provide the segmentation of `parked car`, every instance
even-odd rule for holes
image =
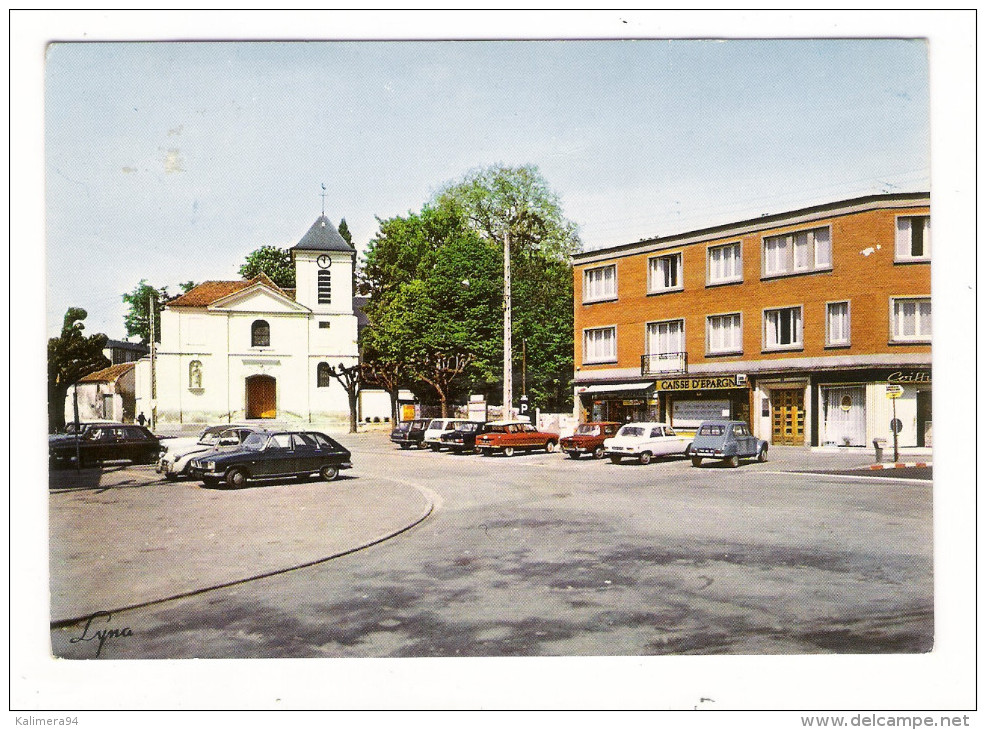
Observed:
[[[618,463],[625,457],[635,457],[641,464],[648,464],[655,457],[674,455],[687,455],[690,442],[688,438],[677,434],[671,426],[658,422],[636,422],[623,425],[615,436],[604,441],[604,450],[613,463]]]
[[[391,433],[391,441],[399,445],[401,449],[405,450],[414,447],[419,448],[423,446],[424,434],[426,429],[430,423],[430,419],[416,419],[411,421],[399,423],[397,427]]]
[[[561,449],[573,459],[578,459],[584,454],[589,454],[596,459],[602,458],[605,453],[604,442],[606,438],[614,436],[622,424],[615,422],[590,422],[579,425],[572,436],[562,438],[560,442]]]
[[[486,422],[470,422],[462,422],[455,430],[443,433],[441,437],[443,444],[449,448],[453,453],[472,452],[477,451],[476,444],[476,440],[479,435],[486,432],[490,424]]]
[[[116,425],[94,424],[82,431],[78,438],[79,466],[84,467],[95,465],[105,461],[128,460],[138,464],[152,464],[156,462],[160,451],[160,440],[145,427],[134,425]],[[49,436],[49,454],[50,462],[53,466],[66,465],[74,462],[76,458],[76,435],[71,435]]]
[[[737,467],[741,458],[755,458],[762,463],[767,461],[768,444],[751,433],[746,423],[739,421],[716,420],[703,422],[696,433],[691,450],[692,467],[698,467],[705,458],[722,460],[730,467]]]
[[[538,450],[542,449],[550,453],[554,451],[558,443],[559,437],[557,433],[544,432],[537,430],[531,423],[519,421],[515,422],[494,422],[490,423],[486,432],[477,436],[476,441],[476,446],[485,457],[499,451],[505,456],[512,456],[517,450]]]
[[[189,465],[194,456],[204,454],[219,448],[229,449],[239,445],[252,433],[258,431],[256,426],[223,424],[205,428],[196,439],[181,438],[162,440],[162,451],[156,470],[170,480],[189,476]]]
[[[311,431],[258,431],[248,435],[239,448],[212,452],[192,458],[189,471],[192,477],[208,485],[214,485],[223,480],[229,487],[238,488],[245,486],[248,480],[278,478],[292,476],[307,476],[318,472],[324,480],[331,481],[337,478],[340,470],[351,468],[351,452],[323,433]]]
[[[99,426],[121,426],[126,425],[121,422],[106,420],[89,420],[79,422],[79,433],[81,434],[92,427]],[[58,435],[74,435],[76,431],[76,425],[74,421],[69,421]]]
[[[445,445],[441,438],[443,434],[453,431],[462,424],[468,422],[464,419],[440,418],[434,419],[429,423],[424,435],[424,445],[435,451],[440,451]]]

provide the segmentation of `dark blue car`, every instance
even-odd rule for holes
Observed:
[[[208,485],[223,483],[233,488],[241,488],[250,480],[279,478],[293,476],[308,476],[317,472],[326,481],[337,479],[340,469],[351,469],[351,453],[337,442],[323,433],[311,431],[259,431],[248,436],[238,448],[228,451],[211,452],[190,461],[190,476]]]

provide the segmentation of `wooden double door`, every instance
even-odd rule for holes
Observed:
[[[266,375],[257,375],[246,378],[246,419],[271,419],[276,418],[277,411],[276,406],[276,379]]]
[[[772,443],[778,445],[794,445],[803,446],[805,442],[805,401],[803,388],[793,388],[789,389],[771,389],[772,421]]]

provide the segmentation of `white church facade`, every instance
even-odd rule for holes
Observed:
[[[296,290],[281,289],[263,274],[250,280],[204,282],[167,303],[160,317],[161,339],[154,358],[155,393],[150,391],[150,359],[140,362],[146,377],[136,406],[157,424],[211,424],[260,420],[282,423],[300,422],[340,427],[349,423],[349,405],[345,388],[329,374],[329,368],[358,364],[358,328],[353,295],[355,250],[323,214],[290,251],[296,272]]]

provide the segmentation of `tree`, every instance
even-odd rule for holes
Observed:
[[[350,411],[350,433],[357,433],[357,407],[358,395],[361,384],[361,366],[358,364],[347,367],[341,363],[337,366],[332,366],[328,368],[329,375],[340,382],[347,392]]]
[[[295,270],[290,251],[274,246],[263,246],[247,255],[244,263],[239,270],[240,275],[246,279],[251,279],[262,273],[269,277],[280,288],[294,288],[296,285]]]
[[[73,307],[67,310],[63,322],[63,326],[59,337],[49,339],[47,348],[48,362],[48,410],[49,432],[54,433],[62,430],[65,425],[65,401],[69,388],[87,375],[110,366],[110,361],[102,354],[109,338],[104,334],[97,334],[87,337],[83,335],[84,327],[83,322],[87,316],[86,310]]]
[[[352,245],[352,235],[349,229],[345,218],[342,218],[337,229],[339,233],[346,242]]]
[[[122,295],[122,300],[130,306],[124,317],[126,331],[128,336],[139,336],[142,343],[147,344],[150,340],[150,328],[149,315],[152,299],[155,318],[155,341],[159,343],[161,339],[160,316],[162,310],[167,301],[172,298],[167,287],[155,288],[142,279],[132,292]],[[193,281],[188,281],[178,284],[185,294],[197,284]]]

